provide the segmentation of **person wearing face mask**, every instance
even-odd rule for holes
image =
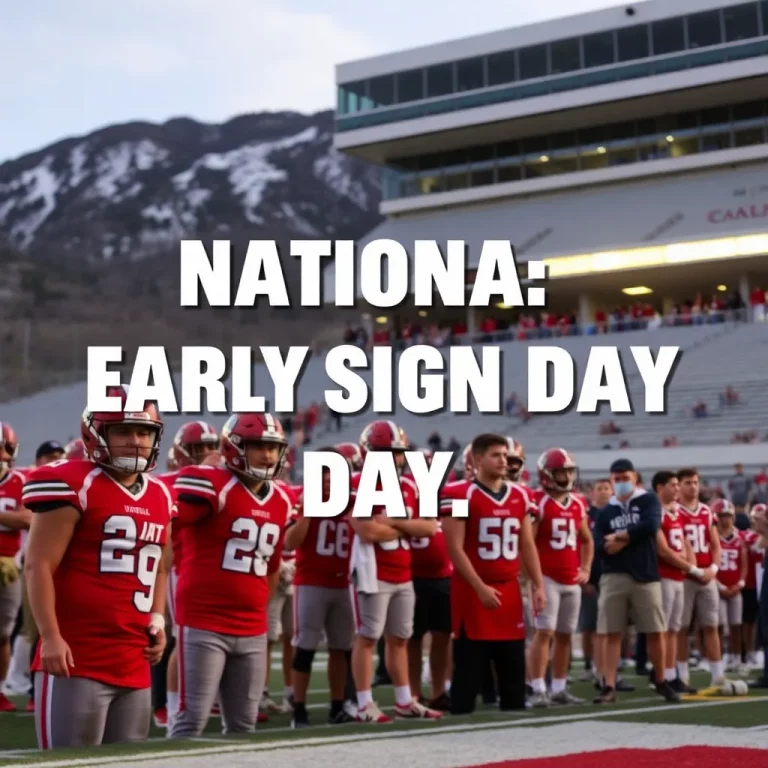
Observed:
[[[657,535],[661,525],[661,506],[656,494],[637,488],[637,476],[632,462],[627,459],[613,461],[610,470],[614,493],[609,502],[598,514],[594,529],[595,552],[601,563],[600,594],[598,608],[598,633],[603,639],[603,670],[605,675],[604,686],[594,703],[604,704],[616,702],[615,678],[621,649],[621,635],[627,629],[630,612],[634,618],[637,631],[647,634],[648,654],[656,672],[655,687],[657,692],[671,703],[680,699],[664,679],[664,665],[662,641],[665,628],[661,586],[657,558]]]

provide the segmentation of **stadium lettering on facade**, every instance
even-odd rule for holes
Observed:
[[[731,221],[746,219],[751,219],[764,218],[768,217],[768,203],[762,203],[749,206],[744,206],[733,209],[717,209],[709,211],[707,218],[710,223],[715,224]]]

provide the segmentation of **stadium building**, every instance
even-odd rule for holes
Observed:
[[[664,315],[700,294],[707,303],[715,293],[726,307],[740,295],[747,305],[754,286],[768,286],[768,265],[760,257],[768,253],[768,2],[737,0],[651,0],[338,65],[335,146],[340,150],[383,166],[383,222],[364,239],[393,238],[409,248],[415,239],[464,240],[469,247],[468,291],[484,239],[511,239],[519,261],[544,260],[548,266],[548,309],[557,314],[573,312],[578,322],[588,325],[602,310],[641,301]],[[442,309],[438,319],[477,328],[485,317],[479,310],[457,318],[454,310]],[[378,324],[388,327],[416,318],[416,309],[401,308],[393,318],[376,311]],[[486,311],[502,324],[515,323],[522,310],[496,306]],[[328,272],[325,296],[331,302],[333,273]]]

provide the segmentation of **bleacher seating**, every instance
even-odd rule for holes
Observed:
[[[619,346],[626,364],[629,390],[636,413],[612,415],[606,408],[598,415],[579,414],[575,410],[559,415],[534,415],[527,424],[502,416],[437,414],[429,416],[413,416],[399,408],[393,416],[416,444],[424,446],[430,433],[438,431],[446,442],[453,436],[463,444],[480,431],[491,430],[513,434],[525,442],[530,456],[556,443],[576,450],[597,450],[608,444],[617,447],[620,440],[627,440],[633,448],[662,446],[665,436],[676,435],[680,445],[728,444],[734,432],[757,430],[761,439],[768,431],[768,324],[726,324],[624,332],[625,333],[503,343],[504,395],[515,392],[527,400],[527,346],[532,345],[563,345],[576,360],[580,383],[590,348],[595,345]],[[22,440],[21,463],[32,462],[35,447],[48,438],[64,440],[79,433],[79,418],[86,401],[86,387],[85,383],[51,389],[27,398],[0,405],[0,418],[15,426]],[[643,412],[643,385],[628,347],[634,345],[650,345],[654,350],[663,345],[681,346],[683,353],[668,393],[668,414],[650,415]],[[337,388],[326,375],[323,355],[310,359],[299,386],[298,403],[305,405],[313,401],[322,402],[326,388]],[[318,437],[313,443],[357,439],[364,424],[371,418],[371,412],[344,418],[342,432]],[[254,391],[271,399],[274,393],[267,370],[260,364],[255,370]],[[718,396],[728,384],[737,389],[742,402],[722,410]],[[165,413],[166,432],[165,445],[178,427],[190,417]],[[698,399],[707,402],[710,416],[696,420],[689,411]],[[610,419],[622,429],[621,435],[600,436],[599,425]],[[200,417],[220,426],[226,416],[205,414]],[[370,382],[370,372],[359,372]]]

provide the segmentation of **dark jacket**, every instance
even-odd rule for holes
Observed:
[[[590,573],[589,583],[594,586],[598,586],[601,573],[600,564],[600,559],[595,552]],[[591,505],[588,510],[588,516],[590,528],[594,539],[594,528],[597,517],[601,509]]]
[[[601,573],[627,573],[636,581],[646,583],[660,580],[658,569],[656,535],[661,525],[662,514],[660,502],[655,493],[637,490],[624,505],[614,496],[608,505],[599,511],[594,527],[595,553],[600,562]],[[610,555],[605,552],[604,545],[605,536],[623,531],[629,532],[630,541],[620,552]]]

